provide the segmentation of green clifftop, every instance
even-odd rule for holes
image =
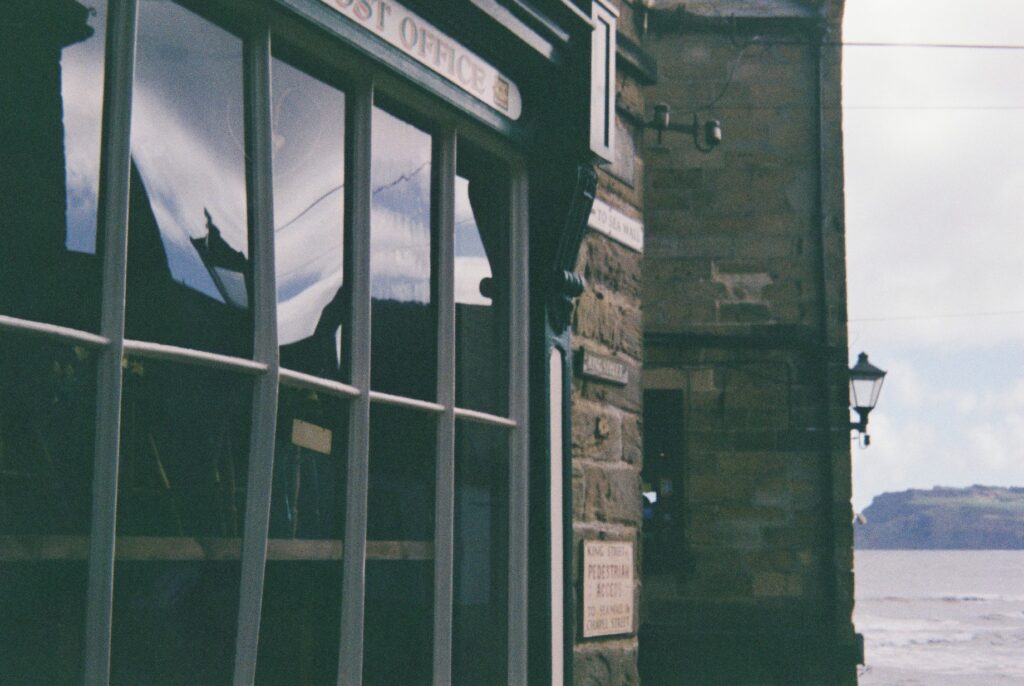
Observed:
[[[912,490],[878,495],[863,513],[866,523],[855,523],[855,547],[861,549],[1024,549],[1024,487],[1003,488],[975,485],[967,488],[951,488],[937,487],[930,490]]]

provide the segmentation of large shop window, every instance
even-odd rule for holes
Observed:
[[[376,92],[363,77],[374,70],[338,44],[335,55],[313,54],[293,37],[278,40],[273,26],[236,23],[213,4],[148,0],[110,4],[112,14],[134,8],[136,22],[108,21],[107,2],[13,0],[14,20],[0,28],[9,52],[0,86],[7,109],[0,140],[12,164],[0,167],[0,579],[0,683],[220,684],[240,681],[270,684],[370,684],[501,684],[524,658],[525,595],[525,546],[515,547],[511,512],[525,510],[525,345],[512,334],[526,327],[524,178],[515,152],[497,137],[456,116],[438,122],[409,83]],[[103,83],[106,60],[129,66],[117,83]],[[126,224],[104,216],[104,203],[125,208]],[[126,116],[106,115],[109,104],[119,96]]]

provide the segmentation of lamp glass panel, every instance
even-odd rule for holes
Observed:
[[[884,375],[874,381],[871,391],[870,403],[870,407],[874,408],[876,406],[881,389],[884,382]]]
[[[874,386],[880,381],[873,379],[859,379],[855,378],[850,381],[851,391],[851,403],[854,407],[869,408],[873,407],[877,395],[874,391]]]

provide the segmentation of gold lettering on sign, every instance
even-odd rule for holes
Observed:
[[[507,109],[509,101],[509,93],[510,85],[508,81],[499,78],[495,80],[494,87],[494,101],[501,107]]]
[[[416,14],[397,3],[386,0],[321,0],[321,2],[443,77],[474,97],[514,120],[520,117],[522,109],[521,95],[515,84],[478,56]]]

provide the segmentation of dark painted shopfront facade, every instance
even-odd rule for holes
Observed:
[[[583,289],[575,265],[596,190],[595,166],[612,155],[616,9],[587,0],[425,2],[372,0],[15,0],[4,8],[0,196],[0,683],[170,683],[516,684],[572,682],[577,626],[573,527],[571,302]],[[592,554],[632,555],[631,548],[596,548]],[[614,634],[632,634],[633,614]]]

